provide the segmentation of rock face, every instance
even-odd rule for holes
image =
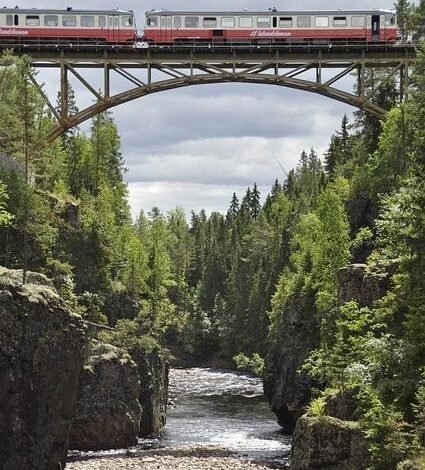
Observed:
[[[89,352],[81,377],[78,396],[76,415],[72,427],[70,437],[70,448],[82,450],[93,450],[128,447],[137,443],[141,413],[141,407],[138,400],[140,392],[140,383],[136,365],[127,352],[114,346],[96,341],[91,341]]]
[[[28,284],[22,285],[22,271],[9,271],[1,267],[0,272],[0,468],[7,470],[35,469],[40,470],[58,470],[64,468],[70,427],[74,413],[79,378],[84,359],[85,343],[85,329],[80,317],[70,312],[53,289],[48,279],[41,275],[28,273]],[[38,285],[29,283],[35,280]]]
[[[381,297],[385,294],[389,287],[390,280],[388,275],[384,274],[379,274],[367,273],[367,264],[352,264],[338,270],[338,276],[339,287],[338,294],[338,303],[341,305],[348,301],[353,300],[357,301],[362,306],[370,306],[373,302]]]
[[[103,311],[108,318],[109,325],[114,326],[118,319],[131,319],[135,318],[140,309],[139,303],[131,296],[125,292],[111,292],[106,298],[103,307]]]
[[[292,431],[298,418],[303,414],[310,398],[310,380],[304,375],[299,373],[299,369],[311,351],[319,346],[319,328],[313,303],[313,296],[304,295],[290,300],[286,305],[282,321],[276,333],[270,355],[267,359],[266,368],[264,376],[264,389],[269,401],[272,410],[277,414],[279,424],[287,431]]]
[[[343,421],[330,417],[315,418],[304,416],[298,420],[295,430],[292,445],[291,470],[311,470],[315,469],[326,470],[364,470],[368,463],[368,453],[367,442],[357,423],[349,421]]]
[[[340,420],[353,421],[357,420],[359,416],[358,407],[358,401],[356,396],[359,390],[357,389],[351,389],[347,390],[343,393],[340,392],[333,395],[334,396],[327,397],[325,407],[325,415],[340,419]]]
[[[168,363],[161,355],[157,348],[149,352],[144,352],[138,351],[132,354],[133,359],[136,361],[141,382],[140,401],[142,408],[142,415],[140,425],[140,436],[145,437],[158,432],[166,424],[166,414],[168,394],[168,374],[169,368]]]

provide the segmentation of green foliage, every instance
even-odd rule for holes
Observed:
[[[319,396],[311,401],[308,406],[307,411],[308,415],[314,417],[320,417],[325,415],[326,398],[323,396]]]
[[[400,38],[402,42],[407,42],[413,31],[415,20],[415,9],[414,4],[406,0],[398,0],[395,4],[396,11],[397,15],[397,22],[400,34]]]
[[[368,162],[369,186],[370,195],[374,200],[378,200],[381,195],[385,195],[395,191],[400,187],[408,172],[411,165],[412,153],[411,147],[412,143],[412,136],[411,127],[408,126],[405,105],[398,107],[392,108],[388,115],[379,138],[379,145]]]
[[[265,362],[263,358],[257,353],[253,353],[250,357],[241,352],[237,355],[233,357],[233,361],[234,361],[238,369],[246,371],[253,372],[253,373],[261,376],[264,370]]]
[[[137,353],[138,351],[149,352],[159,348],[158,342],[152,337],[143,332],[141,323],[138,319],[134,320],[122,319],[117,322],[113,332],[104,331],[100,334],[100,338],[104,341],[127,350],[131,354]]]
[[[383,403],[376,392],[372,387],[364,387],[358,395],[359,402],[363,411],[361,421],[362,426],[369,442],[370,462],[370,468],[374,470],[382,470],[395,469],[398,463],[408,456],[411,438],[411,432],[401,413],[396,410],[393,406],[389,406]]]
[[[425,386],[423,382],[421,382],[416,392],[415,397],[415,401],[412,406],[413,408],[415,420],[415,435],[419,447],[425,448]]]
[[[7,211],[6,206],[8,198],[8,195],[6,191],[6,187],[0,180],[0,226],[3,225],[9,225],[13,220],[13,216]]]
[[[291,268],[283,271],[273,297],[273,308],[271,314],[272,324],[277,322],[287,300],[293,295],[303,290],[312,290],[316,292],[315,300],[317,308],[324,318],[335,308],[337,289],[337,269],[344,266],[349,260],[349,246],[350,242],[348,221],[343,202],[347,195],[348,189],[346,180],[337,177],[334,182],[327,185],[318,196],[316,210],[301,216],[293,234],[292,243],[292,253],[290,258]]]

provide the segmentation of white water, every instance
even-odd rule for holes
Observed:
[[[188,444],[205,444],[218,445],[238,454],[260,461],[287,463],[290,446],[290,436],[283,435],[264,397],[261,379],[253,376],[222,370],[199,368],[173,369],[170,373],[170,399],[174,406],[169,407],[166,427],[161,434],[161,445],[174,446]]]

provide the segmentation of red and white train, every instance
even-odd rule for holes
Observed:
[[[151,45],[171,45],[190,43],[226,44],[267,43],[279,44],[288,43],[322,43],[327,41],[336,42],[340,41],[389,43],[397,41],[397,28],[395,12],[386,10],[349,10],[279,11],[273,8],[266,11],[181,11],[155,10],[146,12],[145,25],[143,34],[138,34],[135,18],[133,11],[108,10],[40,9],[21,9],[17,7],[0,9],[0,43],[20,42],[71,43],[86,44],[95,42],[108,45],[117,44],[134,44],[141,39]]]
[[[371,10],[281,11],[271,9],[267,11],[151,11],[146,13],[146,19],[144,34],[148,43],[165,44],[192,41],[202,41],[232,43],[245,42],[265,42],[284,43],[336,41],[391,42],[397,40],[397,31],[396,16],[394,12],[386,10]]]
[[[63,41],[72,42],[94,42],[120,44],[133,44],[137,39],[137,33],[133,11],[107,10],[74,10],[70,7],[65,10],[49,9],[21,9],[16,7],[12,9],[6,8],[0,9],[0,41],[5,42],[13,42],[19,40],[19,42],[59,42]]]

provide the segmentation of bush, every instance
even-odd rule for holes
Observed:
[[[263,358],[257,353],[253,353],[251,357],[247,356],[242,352],[237,355],[233,357],[233,362],[234,361],[238,369],[248,371],[261,376],[264,370],[265,363]]]

